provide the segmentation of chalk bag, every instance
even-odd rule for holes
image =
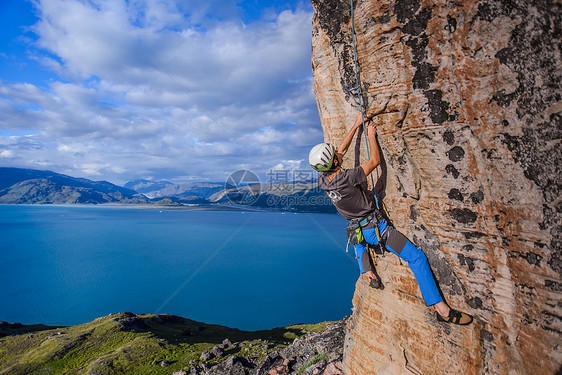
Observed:
[[[361,227],[358,222],[351,220],[350,220],[346,228],[346,232],[347,238],[349,242],[350,243],[355,245],[356,244],[362,243],[364,240],[364,236],[363,236]]]

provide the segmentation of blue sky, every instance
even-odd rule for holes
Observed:
[[[229,174],[239,169],[250,169],[264,179],[269,170],[307,169],[308,149],[323,139],[312,87],[312,75],[310,65],[312,7],[308,1],[156,0],[1,0],[0,8],[0,166],[54,170],[60,173],[121,184],[140,178],[177,182],[202,181],[225,181]]]

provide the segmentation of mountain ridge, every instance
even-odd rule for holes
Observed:
[[[122,187],[106,181],[96,181],[74,177],[46,170],[41,170],[1,167],[0,172],[0,204],[132,204],[207,209],[249,209],[294,212],[335,213],[335,209],[324,192],[314,182],[263,184],[251,184],[240,186],[214,182],[195,182],[176,184],[166,181],[137,180],[128,182]]]
[[[148,199],[135,191],[104,181],[94,181],[82,178],[77,178],[50,171],[16,168],[0,167],[0,203],[31,204],[54,204],[58,203],[71,204],[81,203],[86,204],[115,203],[146,203]]]

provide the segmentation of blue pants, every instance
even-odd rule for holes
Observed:
[[[433,305],[443,300],[439,292],[428,262],[427,258],[423,251],[417,247],[398,232],[392,238],[400,238],[404,241],[390,241],[390,236],[385,248],[407,262],[416,279],[425,302],[427,306]],[[363,243],[355,245],[355,249],[358,259],[359,267],[362,274],[366,271],[364,265],[366,265],[365,259],[368,259],[369,255],[366,246],[366,242],[377,246],[379,242],[377,238],[375,228],[369,229],[363,229],[363,235],[365,239]],[[378,224],[381,235],[387,227],[387,224],[384,220]],[[387,230],[396,231],[392,226]],[[394,245],[396,247],[402,247],[394,249],[389,245]]]

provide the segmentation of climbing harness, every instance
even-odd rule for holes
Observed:
[[[363,217],[349,220],[346,229],[346,233],[348,241],[346,247],[346,252],[350,243],[355,245],[364,241],[364,237],[361,229],[369,225],[373,225],[377,237],[378,243],[374,248],[375,252],[380,255],[384,254],[386,241],[391,228],[389,225],[381,234],[378,224],[385,219],[380,210],[376,209],[374,211]]]

